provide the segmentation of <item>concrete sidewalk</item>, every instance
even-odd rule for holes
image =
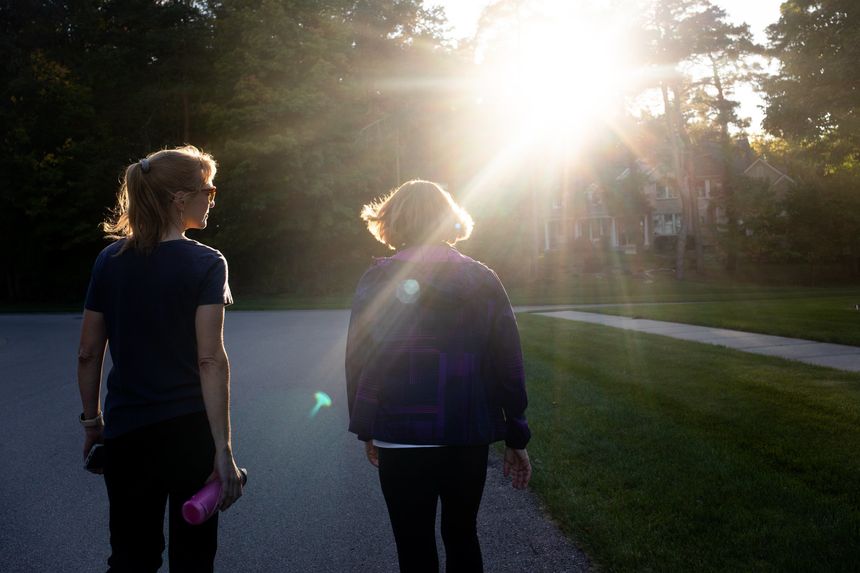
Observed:
[[[816,365],[851,371],[860,372],[860,347],[819,342],[716,328],[677,323],[568,310],[551,312],[536,312],[540,315],[662,335],[680,339],[723,346],[742,351],[794,360]]]

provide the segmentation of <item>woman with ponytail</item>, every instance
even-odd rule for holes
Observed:
[[[181,517],[181,505],[208,481],[218,479],[222,485],[219,509],[225,510],[242,495],[242,480],[232,455],[229,401],[229,363],[223,343],[224,306],[232,303],[226,261],[220,252],[186,237],[186,230],[206,228],[210,208],[214,208],[216,163],[211,156],[191,146],[155,152],[126,168],[113,217],[102,225],[109,238],[117,239],[96,258],[86,299],[78,360],[78,379],[83,408],[80,419],[85,431],[84,457],[95,444],[104,443],[105,460],[103,470],[110,506],[110,572],[157,571],[162,563],[164,510],[169,507],[169,566],[172,573],[212,571],[217,545],[217,515],[202,525],[188,525]],[[113,365],[107,378],[107,391],[102,412],[100,393],[103,359],[108,342]]]

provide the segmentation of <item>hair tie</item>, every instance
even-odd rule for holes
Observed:
[[[142,173],[146,174],[147,173],[149,172],[151,168],[149,159],[145,158],[139,161]]]

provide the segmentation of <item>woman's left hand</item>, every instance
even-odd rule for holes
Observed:
[[[365,441],[365,451],[368,461],[375,467],[379,468],[378,452],[378,448],[373,444],[372,440]]]
[[[217,507],[221,511],[225,511],[237,500],[242,496],[243,490],[242,475],[235,463],[231,449],[223,449],[221,450],[216,450],[213,472],[207,482],[217,478],[221,483],[221,491]]]
[[[85,461],[90,451],[95,444],[103,443],[103,425],[85,428],[85,439],[83,449],[83,458]],[[89,470],[93,473],[98,474],[103,474],[103,468]]]

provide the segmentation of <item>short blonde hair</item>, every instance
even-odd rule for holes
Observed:
[[[361,217],[367,224],[368,230],[379,241],[392,249],[418,245],[445,242],[451,245],[470,236],[474,223],[470,215],[454,201],[450,194],[434,182],[416,179],[406,182],[384,197],[364,206],[361,212]]]
[[[101,224],[108,238],[127,239],[120,252],[132,248],[146,253],[151,252],[170,227],[170,206],[177,192],[192,192],[198,190],[201,184],[213,180],[218,167],[212,156],[191,145],[169,149],[165,149],[149,154],[146,158],[127,166],[117,198],[117,203],[110,218]]]

